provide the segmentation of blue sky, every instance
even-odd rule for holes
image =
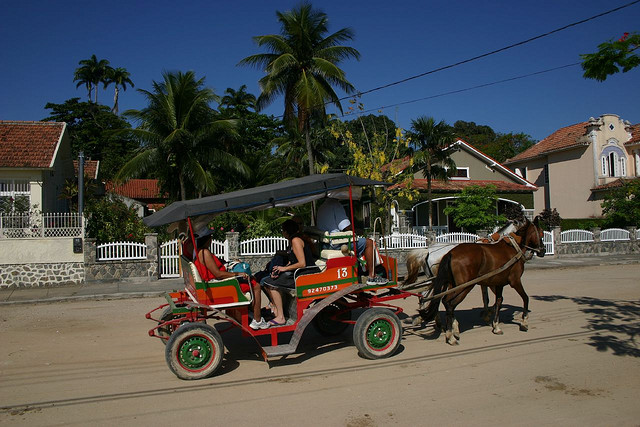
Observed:
[[[74,87],[73,74],[80,60],[94,55],[109,60],[113,66],[127,68],[136,86],[121,93],[120,110],[144,108],[144,99],[135,89],[150,89],[152,80],[160,80],[162,71],[193,70],[221,95],[227,87],[236,89],[245,83],[251,93],[259,94],[258,79],[264,74],[259,70],[236,66],[243,57],[260,52],[251,36],[276,33],[280,30],[274,11],[291,9],[298,1],[111,1],[38,1],[4,2],[1,10],[0,43],[0,120],[39,120],[47,116],[46,102],[61,103],[72,97],[86,98],[86,89]],[[516,43],[630,2],[632,0],[594,1],[545,0],[532,2],[510,1],[343,1],[314,1],[314,5],[328,14],[331,32],[349,25],[356,33],[350,45],[361,51],[361,60],[342,63],[348,79],[362,92]],[[452,124],[458,119],[491,126],[497,132],[524,132],[539,140],[558,129],[606,113],[614,113],[635,124],[640,122],[640,69],[612,76],[603,83],[583,79],[581,68],[577,66],[488,87],[383,109],[400,127],[409,128],[411,120],[425,114]],[[579,54],[594,52],[599,43],[640,29],[640,2],[623,10],[512,49],[479,60],[365,95],[361,99],[367,110],[397,104],[579,62]],[[268,114],[281,115],[283,108],[281,98],[264,111]],[[101,103],[112,104],[113,87],[99,93]]]

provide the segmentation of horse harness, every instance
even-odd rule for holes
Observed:
[[[508,243],[516,249],[516,254],[508,261],[504,265],[497,269],[489,272],[472,280],[456,286],[451,289],[429,297],[421,297],[421,304],[436,299],[438,299],[467,287],[472,286],[484,280],[494,276],[506,270],[522,258],[524,262],[530,260],[533,254],[529,258],[525,255],[515,239],[514,233],[510,233],[505,236],[509,241]],[[526,246],[524,246],[528,249],[534,250]]]

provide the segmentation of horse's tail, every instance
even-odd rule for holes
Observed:
[[[432,295],[436,295],[446,290],[447,285],[454,282],[454,280],[451,268],[451,254],[449,251],[442,259],[440,263],[437,275],[432,286]],[[438,313],[439,306],[442,298],[438,298],[430,301],[426,309],[420,308],[418,312],[425,322],[429,322],[435,319]]]
[[[424,268],[429,251],[428,249],[417,249],[412,251],[408,254],[406,262],[407,266],[407,276],[402,285],[407,285],[415,282],[420,272],[420,270]]]

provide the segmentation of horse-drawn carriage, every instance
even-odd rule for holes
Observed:
[[[380,254],[376,271],[388,280],[385,284],[368,285],[365,277],[359,276],[359,261],[352,251],[324,251],[320,252],[321,257],[316,268],[309,271],[299,270],[294,273],[295,287],[287,294],[288,321],[285,325],[255,330],[249,327],[251,321],[249,307],[254,299],[253,289],[243,288],[236,277],[221,280],[203,281],[191,260],[183,256],[181,260],[186,289],[165,295],[168,301],[145,315],[156,323],[148,334],[166,342],[165,355],[168,366],[181,379],[200,379],[211,375],[221,366],[224,350],[221,334],[234,328],[240,329],[244,336],[251,337],[260,349],[264,359],[295,353],[303,333],[311,322],[324,336],[341,334],[349,325],[353,325],[353,341],[361,356],[370,360],[392,356],[399,347],[402,334],[402,326],[398,316],[403,310],[393,302],[413,296],[424,296],[398,287],[397,259]],[[186,201],[176,202],[145,219],[146,224],[153,227],[168,224],[188,224],[187,236],[195,242],[193,230],[202,228],[218,214],[233,211],[244,212],[279,207],[290,207],[327,197],[348,200],[353,224],[353,200],[360,198],[362,187],[384,185],[384,183],[341,174],[324,174],[311,176],[224,194]],[[354,250],[356,237],[352,232],[339,237],[347,240],[348,246]]]

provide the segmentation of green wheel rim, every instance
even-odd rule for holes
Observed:
[[[202,336],[191,336],[184,341],[180,346],[178,353],[178,359],[180,364],[184,369],[192,371],[199,371],[206,368],[214,360],[213,356],[215,352],[213,345],[210,340]]]
[[[367,330],[366,337],[368,346],[375,350],[383,350],[392,342],[395,334],[394,328],[392,324],[384,319],[377,319],[371,323]]]

